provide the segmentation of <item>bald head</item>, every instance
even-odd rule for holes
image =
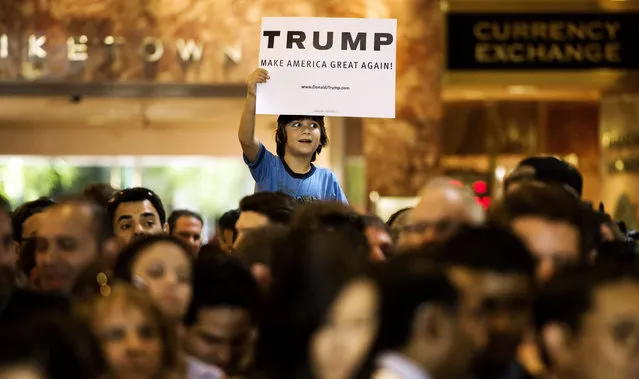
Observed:
[[[473,193],[468,189],[451,184],[449,178],[440,177],[432,180],[420,191],[420,200],[416,207],[410,211],[407,217],[407,224],[400,240],[400,246],[414,246],[447,238],[459,225],[479,225],[483,223],[485,217],[483,208],[476,202]]]

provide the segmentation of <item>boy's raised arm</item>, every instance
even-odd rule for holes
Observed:
[[[268,81],[269,77],[268,72],[263,69],[259,68],[249,76],[248,81],[247,95],[242,114],[238,133],[238,137],[244,154],[249,162],[254,162],[257,158],[260,147],[260,142],[255,136],[255,123],[256,101],[256,91],[257,83],[264,83]]]

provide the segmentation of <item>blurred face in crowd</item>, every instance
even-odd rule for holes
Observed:
[[[36,236],[40,224],[41,224],[43,217],[43,213],[41,212],[36,214],[35,214],[25,220],[22,225],[23,230],[22,231],[22,240],[21,245],[23,247],[27,240]]]
[[[115,212],[113,223],[114,223],[114,234],[124,245],[129,243],[134,239],[146,235],[160,234],[166,231],[165,226],[161,223],[159,215],[157,211],[149,200],[137,202],[124,202],[119,204]]]
[[[35,258],[38,282],[43,290],[69,290],[72,286],[76,277],[98,257],[100,249],[95,237],[94,222],[90,207],[80,204],[64,204],[50,207],[43,212],[36,240],[36,247]]]
[[[20,364],[4,367],[0,367],[0,377],[7,379],[47,379],[35,365],[27,364]]]
[[[377,335],[378,325],[379,300],[377,290],[374,284],[368,280],[355,280],[343,288],[329,309],[325,323],[313,334],[310,344],[312,369],[317,379],[346,379],[354,377],[371,347],[373,341]]]
[[[14,267],[18,258],[18,254],[17,245],[13,242],[11,218],[7,213],[0,211],[0,267]]]
[[[156,300],[166,316],[172,320],[180,320],[185,314],[191,298],[192,292],[191,279],[192,271],[189,254],[179,246],[169,242],[158,242],[140,252],[132,267],[132,273],[135,284],[142,284],[149,292],[152,298]]]
[[[560,379],[590,379],[635,378],[639,377],[639,351],[637,343],[639,339],[639,284],[627,280],[602,286],[593,293],[591,309],[582,317],[580,328],[574,333],[559,325],[546,325],[542,332],[544,344],[551,360],[553,373]]]
[[[197,218],[189,216],[184,216],[177,219],[175,225],[175,230],[170,230],[171,234],[186,243],[189,247],[194,257],[198,255],[202,242],[202,233],[203,225]]]
[[[256,212],[248,211],[242,211],[236,225],[237,237],[233,247],[237,247],[238,245],[245,236],[247,232],[268,225],[269,221],[265,215]]]
[[[234,242],[233,238],[235,233],[233,229],[218,229],[218,240],[220,244],[221,249],[227,253],[231,251],[234,244]]]
[[[285,130],[287,139],[285,152],[298,156],[312,156],[319,147],[321,134],[320,125],[316,122],[312,120],[296,120],[289,123],[285,126]]]
[[[393,247],[393,242],[390,234],[386,230],[375,227],[367,227],[365,231],[366,236],[370,247],[370,257],[372,261],[384,261],[390,253],[390,251]]]
[[[194,323],[187,327],[184,339],[184,348],[188,354],[210,365],[216,366],[225,371],[228,376],[238,375],[245,371],[249,362],[248,356],[254,341],[253,325],[249,312],[245,309],[234,307],[216,307],[214,308],[204,308],[200,310]]]
[[[119,379],[150,379],[158,377],[161,366],[162,343],[158,326],[137,307],[123,299],[117,299],[102,308],[93,321],[93,329],[99,339],[114,378]]]
[[[472,216],[473,209],[469,209],[469,203],[462,192],[457,188],[451,186],[428,189],[422,192],[421,199],[418,205],[410,211],[399,240],[399,245],[403,247],[417,246],[446,239],[451,235],[463,224],[477,224],[477,220]]]
[[[537,279],[541,282],[547,281],[555,272],[568,264],[579,262],[580,252],[580,236],[578,228],[565,222],[548,220],[538,217],[519,217],[512,222],[511,226],[513,230],[525,243],[538,262],[537,271]]]
[[[525,331],[530,324],[532,305],[532,294],[533,290],[531,280],[523,274],[511,274],[474,270],[461,267],[452,267],[450,271],[451,279],[461,292],[463,306],[474,318],[473,322],[482,326],[485,330],[487,341],[485,348],[480,351],[476,366],[478,377],[498,376],[504,370],[514,361],[517,348],[523,338]]]

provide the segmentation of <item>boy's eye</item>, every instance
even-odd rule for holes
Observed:
[[[301,127],[301,123],[297,122],[295,122],[292,126],[296,128],[297,128]]]
[[[311,123],[311,128],[316,129],[314,128],[318,128],[318,124],[314,123]]]

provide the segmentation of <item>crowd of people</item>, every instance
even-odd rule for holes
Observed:
[[[434,178],[423,189],[417,206],[399,211],[386,222],[373,215],[361,215],[342,202],[297,199],[283,192],[259,192],[244,198],[238,207],[219,217],[215,235],[204,245],[203,219],[194,211],[176,210],[167,216],[163,202],[150,188],[115,189],[103,184],[92,185],[82,193],[57,199],[42,198],[11,209],[5,200],[0,207],[0,377],[51,379],[287,378],[346,379],[352,378],[515,379],[552,377],[559,379],[626,379],[639,377],[639,275],[634,244],[610,218],[580,199],[582,179],[575,168],[556,158],[538,157],[524,160],[505,181],[504,195],[486,212],[470,191],[444,178]]]
[[[312,164],[329,141],[322,116],[279,116],[277,123],[275,156],[254,136],[257,86],[270,80],[268,72],[259,68],[250,76],[247,97],[238,133],[246,162],[256,182],[256,193],[242,199],[238,207],[219,217],[212,238],[203,237],[204,220],[192,210],[174,210],[168,215],[161,199],[149,188],[114,189],[102,183],[89,186],[83,193],[29,201],[12,210],[8,202],[0,199],[0,379],[351,379],[362,378],[387,379],[639,379],[639,267],[633,234],[581,198],[583,180],[577,169],[554,157],[533,157],[523,160],[504,182],[503,195],[486,211],[470,190],[445,177],[435,178],[425,184],[416,207],[399,210],[386,221],[351,209],[334,173]]]

